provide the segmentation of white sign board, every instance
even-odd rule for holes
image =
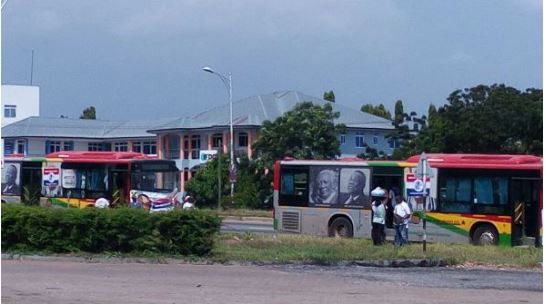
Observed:
[[[201,164],[206,163],[210,160],[216,157],[217,153],[217,150],[201,150],[200,152],[199,159]]]
[[[76,174],[75,170],[71,169],[63,169],[62,172],[62,187],[69,189],[77,188],[76,187]]]

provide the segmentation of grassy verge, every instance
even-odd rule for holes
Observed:
[[[341,239],[314,237],[301,235],[257,235],[246,233],[248,234],[228,234],[219,236],[213,249],[213,259],[220,261],[243,261],[266,262],[323,262],[363,260],[416,259],[441,259],[450,264],[466,264],[491,265],[513,267],[539,267],[542,260],[542,248],[478,247],[470,245],[428,244],[426,254],[422,253],[422,244],[414,244],[401,248],[397,248],[390,244],[375,247],[370,240],[357,238],[353,239]]]

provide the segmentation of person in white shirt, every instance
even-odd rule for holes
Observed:
[[[396,194],[396,199],[397,203],[394,209],[394,220],[396,232],[395,238],[395,242],[394,242],[396,246],[401,246],[408,243],[408,234],[409,220],[411,216],[411,210],[408,204],[403,199],[400,194]]]
[[[377,187],[371,192],[372,200],[373,198],[372,207],[372,239],[374,245],[382,245],[385,240],[385,219],[386,213],[385,206],[383,202],[386,197],[386,191],[379,187]]]

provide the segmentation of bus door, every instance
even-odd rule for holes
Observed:
[[[530,245],[539,243],[540,235],[541,212],[539,208],[539,194],[541,186],[540,179],[536,178],[512,178],[511,185],[511,202],[513,203],[512,220],[512,245],[521,245],[526,244]]]
[[[40,200],[42,179],[42,163],[37,161],[33,162],[23,162],[21,172],[22,201],[29,204],[39,204]]]
[[[400,195],[404,190],[403,185],[404,171],[404,167],[384,166],[373,166],[372,181],[371,190],[377,187],[385,188],[388,191],[396,189]],[[393,220],[394,216],[394,208],[393,201],[396,199],[391,198],[386,207],[386,212],[385,226],[388,228],[394,228]]]
[[[114,169],[109,172],[109,190],[107,190],[111,193],[112,203],[110,203],[114,206],[122,204],[127,203],[129,190],[130,186],[129,185],[129,174],[127,170],[118,170]]]

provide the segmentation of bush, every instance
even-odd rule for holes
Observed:
[[[82,251],[96,253],[109,251],[114,252],[142,252],[189,255],[205,255],[209,253],[213,246],[214,235],[219,232],[221,221],[219,217],[213,214],[198,210],[188,211],[177,210],[166,213],[160,213],[150,214],[141,209],[120,208],[116,209],[65,209],[34,207],[28,207],[17,205],[2,205],[2,250],[28,250],[32,251],[43,250],[57,253]]]

